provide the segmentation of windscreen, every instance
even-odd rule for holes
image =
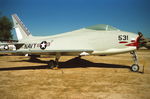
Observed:
[[[92,26],[85,28],[88,29],[96,30],[107,31],[113,31],[120,30],[116,28],[108,25],[103,24],[99,24],[97,25]]]

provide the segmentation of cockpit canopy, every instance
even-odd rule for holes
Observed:
[[[91,27],[86,27],[86,29],[96,30],[103,31],[118,31],[120,30],[116,28],[109,25],[103,24],[97,24],[99,25],[89,26]]]

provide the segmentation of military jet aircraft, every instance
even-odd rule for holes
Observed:
[[[147,40],[145,44],[143,45],[148,49],[150,49],[150,38],[145,39]]]
[[[14,45],[10,43],[17,42],[17,40],[0,40],[0,51],[7,50],[16,50]],[[9,42],[8,46],[6,43],[8,43]]]
[[[132,72],[136,72],[140,69],[139,68],[137,57],[135,50],[139,47],[139,41],[142,36],[142,34],[135,34],[130,32],[122,31],[118,29],[108,25],[102,24],[92,26],[73,31],[55,35],[51,36],[32,36],[28,29],[27,29],[23,23],[16,14],[13,14],[12,17],[18,40],[20,40],[14,44],[17,50],[13,51],[7,51],[7,48],[5,51],[1,51],[1,53],[9,53],[20,54],[41,55],[50,55],[55,56],[55,60],[50,60],[49,64],[50,68],[55,68],[59,67],[58,62],[61,56],[65,56],[72,55],[76,56],[97,55],[109,55],[130,52],[133,57],[134,63],[131,67]],[[8,44],[4,44],[2,45],[6,45]]]

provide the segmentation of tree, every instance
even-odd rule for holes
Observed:
[[[11,31],[13,27],[13,25],[9,18],[5,17],[7,16],[3,16],[1,17],[0,18],[0,40],[11,40],[13,37],[12,33],[11,32]]]

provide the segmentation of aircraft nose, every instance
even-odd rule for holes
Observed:
[[[142,42],[140,41],[142,41],[144,37],[142,33],[140,32],[138,32],[138,38],[137,36],[136,40],[131,40],[131,43],[130,43],[125,46],[135,46],[137,49],[141,47],[140,46]]]

